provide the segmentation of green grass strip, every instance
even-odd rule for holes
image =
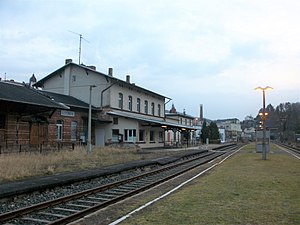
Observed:
[[[230,158],[204,176],[198,178],[185,186],[179,191],[151,206],[127,220],[121,224],[146,224],[183,225],[195,224],[199,225],[204,224],[228,224],[232,225],[236,224],[251,225],[278,225],[283,224],[287,225],[300,224],[300,160],[279,150],[276,146],[271,146],[271,152],[267,156],[267,160],[261,160],[261,154],[255,152],[254,145],[248,145],[239,153]]]

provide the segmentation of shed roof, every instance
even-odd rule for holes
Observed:
[[[73,107],[87,109],[89,108],[89,104],[72,96],[55,93],[46,91],[39,91],[50,98],[56,100],[54,101],[59,102],[71,107]],[[96,107],[91,107],[94,108]]]
[[[68,107],[60,103],[55,101],[48,97],[42,94],[37,90],[23,84],[17,83],[13,83],[2,81],[0,81],[0,101],[4,101],[18,103],[26,104],[31,105],[38,106],[55,109],[68,109]]]

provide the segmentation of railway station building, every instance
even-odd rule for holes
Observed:
[[[80,135],[79,141],[84,142],[87,138],[87,108],[90,104],[92,108],[92,144],[99,147],[116,144],[132,144],[140,146],[142,148],[152,148],[163,147],[171,141],[168,135],[170,131],[176,133],[176,142],[180,143],[184,141],[190,143],[193,136],[194,127],[192,123],[193,118],[186,115],[181,115],[182,119],[178,117],[174,119],[174,115],[170,114],[166,114],[165,104],[172,99],[139,86],[131,82],[130,75],[126,75],[125,80],[119,79],[113,76],[113,69],[109,68],[107,74],[103,73],[97,71],[95,66],[89,66],[74,64],[71,59],[67,59],[62,67],[56,70],[34,84],[34,86],[53,98],[65,104],[63,96],[69,96],[86,104],[82,109],[81,115],[82,121],[76,120]],[[57,140],[57,135],[59,127],[64,127],[66,123],[66,119],[74,115],[74,110],[59,109],[57,113],[64,118],[60,121],[63,126],[56,126],[56,137],[53,130],[51,137],[56,141],[65,142],[64,138]],[[65,137],[72,135],[66,133]]]

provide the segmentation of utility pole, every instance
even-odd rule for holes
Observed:
[[[87,150],[87,154],[90,154],[92,152],[91,135],[91,120],[92,114],[91,105],[92,89],[93,88],[97,86],[94,85],[90,85],[89,88],[89,107],[88,124],[88,133]]]

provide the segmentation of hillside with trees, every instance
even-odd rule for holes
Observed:
[[[275,109],[270,103],[266,108],[266,111],[268,114],[266,121],[266,126],[271,132],[271,138],[279,140],[283,142],[294,142],[297,134],[300,134],[300,102],[294,103],[287,102],[279,104]],[[259,121],[260,117],[258,113],[256,120]],[[262,112],[262,108],[261,110],[258,112]]]

